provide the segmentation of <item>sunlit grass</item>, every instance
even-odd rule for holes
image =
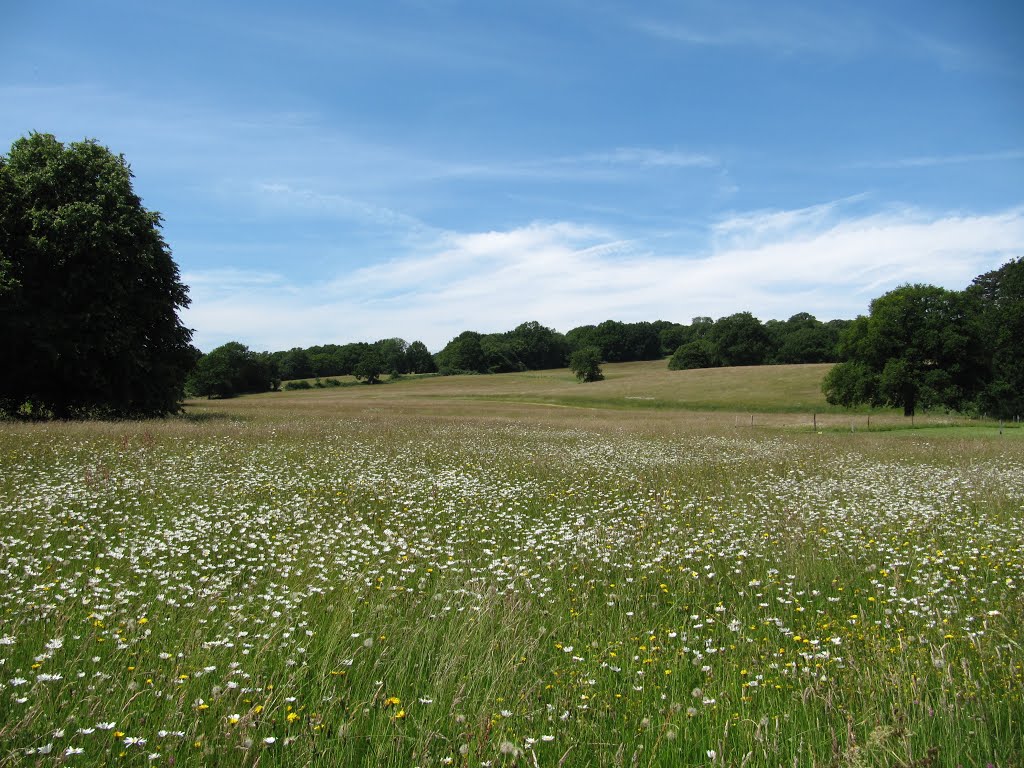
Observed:
[[[196,402],[185,420],[112,424],[2,425],[0,495],[5,515],[0,542],[0,763],[90,765],[820,765],[1017,765],[1022,761],[1024,522],[1024,454],[1020,441],[934,428],[904,433],[806,429],[789,414],[761,414],[752,429],[748,413],[557,408],[457,398],[457,380]],[[640,371],[631,391],[651,386]]]

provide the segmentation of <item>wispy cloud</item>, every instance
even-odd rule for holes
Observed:
[[[621,147],[608,152],[587,154],[576,157],[559,158],[558,162],[566,164],[605,163],[609,164],[637,166],[643,168],[691,168],[695,167],[706,168],[717,166],[719,161],[706,154],[641,147]]]
[[[254,191],[262,203],[291,212],[299,211],[320,217],[336,217],[368,222],[389,227],[399,227],[411,230],[424,230],[428,227],[417,218],[394,210],[388,207],[377,205],[343,195],[294,186],[283,182],[257,182],[254,186]]]
[[[368,340],[395,335],[423,340],[435,350],[463,330],[500,331],[532,318],[561,330],[606,319],[686,321],[694,315],[720,316],[747,310],[764,319],[808,311],[823,318],[850,317],[865,312],[870,299],[904,282],[926,282],[961,288],[976,275],[1024,251],[1024,208],[983,215],[939,214],[912,209],[901,209],[844,217],[844,201],[793,211],[765,211],[735,215],[718,222],[707,234],[712,245],[701,251],[652,250],[649,244],[618,238],[614,232],[562,222],[540,223],[505,231],[443,234],[431,245],[401,258],[336,275],[329,280],[298,286],[272,282],[238,291],[230,289],[238,275],[204,276],[203,295],[186,314],[186,322],[198,329],[197,341],[205,349],[235,337],[257,348],[285,348],[299,344]],[[229,285],[216,292],[209,286],[220,278]]]
[[[618,147],[608,150],[588,152],[579,154],[494,162],[472,163],[452,163],[440,171],[442,176],[452,177],[538,180],[588,180],[617,179],[653,170],[676,171],[691,169],[708,169],[720,167],[720,159],[706,153],[650,147]]]
[[[929,156],[918,156],[885,160],[869,161],[852,164],[850,168],[889,169],[917,168],[978,163],[1013,161],[1024,160],[1024,149],[1009,149],[1000,151]]]
[[[796,52],[808,52],[843,55],[863,50],[872,44],[877,33],[862,16],[850,12],[840,13],[835,9],[820,11],[806,5],[752,3],[743,5],[713,3],[701,5],[686,5],[672,17],[635,16],[626,23],[636,31],[660,40],[695,47],[747,48],[769,53],[788,54]]]

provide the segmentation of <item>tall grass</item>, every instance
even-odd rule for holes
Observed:
[[[754,429],[726,414],[579,411],[419,396],[418,385],[397,384],[383,400],[376,388],[196,404],[189,419],[133,424],[5,425],[0,432],[0,497],[6,517],[0,538],[0,759],[4,764],[694,766],[1019,765],[1022,761],[1024,581],[1024,452],[1020,441],[934,436],[895,440],[887,434]]]

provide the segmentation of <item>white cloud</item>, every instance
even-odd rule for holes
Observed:
[[[615,233],[565,222],[539,223],[506,231],[446,234],[402,258],[366,266],[315,284],[294,285],[275,275],[228,272],[189,274],[196,300],[185,316],[186,323],[198,329],[196,341],[204,350],[234,338],[261,350],[398,336],[425,341],[435,351],[462,330],[503,331],[530,319],[561,330],[606,319],[687,321],[694,315],[720,316],[748,310],[765,320],[807,311],[825,319],[865,313],[870,299],[904,282],[925,282],[961,289],[976,275],[1024,252],[1024,207],[988,214],[935,214],[910,208],[856,216],[843,216],[843,201],[800,210],[738,214],[717,223],[709,233],[710,247],[701,253],[654,252],[642,243],[619,239]]]

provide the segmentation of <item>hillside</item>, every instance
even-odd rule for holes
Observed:
[[[821,380],[832,364],[761,366],[670,371],[663,360],[604,364],[605,381],[580,384],[568,369],[485,375],[467,375],[443,377],[410,377],[380,386],[269,393],[259,396],[276,399],[308,398],[457,399],[478,399],[603,408],[639,408],[776,413],[846,412],[827,404],[820,390]]]

